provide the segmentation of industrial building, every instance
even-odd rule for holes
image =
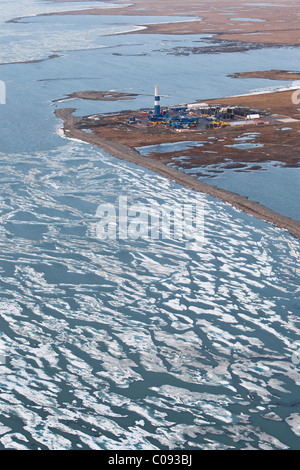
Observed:
[[[221,104],[194,103],[186,105],[163,107],[161,105],[161,98],[158,92],[158,87],[156,84],[154,95],[154,108],[149,110],[144,110],[140,115],[132,116],[127,122],[127,124],[135,125],[137,124],[150,126],[161,125],[171,130],[192,129],[198,129],[221,128],[232,125],[264,124],[268,122],[262,118],[257,110],[253,110],[247,107],[235,106],[223,106]]]

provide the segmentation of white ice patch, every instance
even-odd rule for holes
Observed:
[[[292,361],[293,345],[299,333],[294,298],[298,288],[296,272],[298,247],[297,241],[285,233],[238,212],[219,201],[204,196],[206,208],[205,223],[209,242],[203,251],[188,251],[173,241],[100,243],[89,227],[95,222],[96,209],[103,200],[114,203],[122,192],[131,198],[170,204],[190,202],[193,192],[148,171],[123,162],[78,142],[69,142],[58,149],[32,154],[1,155],[1,197],[3,213],[2,221],[5,238],[1,239],[1,337],[7,351],[5,364],[0,365],[0,415],[16,416],[20,423],[20,434],[33,442],[23,441],[4,426],[1,444],[4,448],[40,446],[52,449],[79,447],[103,449],[146,448],[202,446],[204,437],[215,448],[251,444],[255,449],[261,446],[279,449],[282,444],[276,440],[278,421],[273,420],[274,436],[265,435],[259,428],[270,404],[273,413],[280,416],[280,410],[274,404],[279,394],[287,401],[300,384],[300,371]],[[19,223],[33,216],[48,229],[37,240],[27,236],[28,225]],[[291,416],[288,424],[298,432],[296,416]],[[225,446],[220,437],[226,434],[229,444]],[[33,159],[38,167],[32,168]]]
[[[295,435],[300,436],[300,415],[297,413],[292,413],[287,419],[286,417],[286,421],[291,428]]]

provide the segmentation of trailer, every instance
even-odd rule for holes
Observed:
[[[260,117],[260,115],[258,114],[248,114],[246,117],[247,120],[252,120],[261,118]]]
[[[206,103],[191,103],[193,104],[188,104],[187,108],[190,109],[198,109],[209,108],[209,105]]]

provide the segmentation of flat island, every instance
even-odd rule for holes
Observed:
[[[259,169],[259,163],[274,161],[286,166],[299,167],[299,157],[300,112],[291,99],[294,91],[238,96],[212,100],[165,108],[144,109],[133,112],[126,111],[115,114],[97,114],[80,118],[73,115],[74,108],[56,109],[56,116],[64,121],[63,131],[67,137],[78,139],[96,146],[113,156],[152,170],[184,186],[210,195],[230,204],[240,210],[288,231],[300,241],[300,222],[279,214],[248,198],[200,181],[194,176],[184,173],[184,168],[198,168],[198,176],[201,176],[201,166],[225,162],[228,168],[242,168],[252,161],[254,169]],[[150,146],[171,142],[188,142],[188,148],[175,152],[151,152],[145,156],[139,151],[139,147]],[[244,139],[249,143],[249,135],[251,143],[243,149],[236,143]],[[176,168],[168,165],[176,159]]]
[[[229,77],[234,78],[260,78],[274,80],[289,80],[300,81],[300,72],[296,71],[278,70],[274,69],[276,70],[260,71],[240,72],[229,75]]]

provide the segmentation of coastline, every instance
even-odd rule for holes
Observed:
[[[180,132],[172,131],[164,126],[148,126],[137,124],[133,125],[129,123],[133,113],[138,121],[143,118],[142,113],[125,110],[116,114],[95,115],[81,117],[76,127],[84,130],[88,129],[103,139],[124,144],[131,148],[150,147],[148,156],[165,164],[174,166],[174,161],[178,169],[185,171],[193,169],[193,173],[198,177],[203,177],[201,169],[213,165],[220,165],[231,168],[234,163],[239,169],[246,168],[249,164],[257,166],[266,162],[275,162],[285,167],[296,168],[300,167],[299,152],[300,113],[292,101],[293,90],[286,91],[266,92],[262,94],[250,94],[226,98],[205,100],[209,104],[216,104],[222,101],[222,105],[254,107],[269,116],[273,123],[260,126],[250,121],[240,126],[229,126],[214,130],[208,129],[195,130],[187,129],[180,129]],[[184,148],[174,148],[170,151],[160,151],[154,147],[161,144],[184,142],[188,141],[189,145]],[[244,142],[248,145],[238,145]]]
[[[191,17],[191,20],[186,21],[151,24],[140,22],[138,24],[146,28],[137,33],[142,34],[205,34],[214,35],[214,39],[245,44],[256,44],[264,47],[277,45],[286,46],[299,46],[299,7],[296,0],[289,0],[288,4],[285,0],[274,0],[270,3],[263,3],[259,0],[250,1],[246,0],[215,0],[213,7],[209,0],[203,0],[200,5],[193,0],[180,1],[176,0],[164,0],[163,4],[160,0],[134,0],[130,2],[123,0],[118,2],[119,8],[96,8],[85,8],[85,2],[81,0],[82,9],[73,11],[68,9],[66,4],[66,10],[44,15],[111,15],[115,16],[124,15],[135,17],[147,17],[151,11],[151,16],[167,16],[171,18],[176,16]],[[55,3],[59,3],[63,0],[54,0]]]
[[[189,188],[209,195],[231,205],[233,207],[261,220],[288,231],[291,235],[300,241],[300,222],[285,216],[279,214],[258,203],[238,194],[204,183],[193,177],[181,171],[166,165],[160,161],[155,160],[150,157],[143,157],[137,150],[125,144],[107,139],[93,133],[88,133],[76,127],[80,120],[80,118],[73,116],[74,108],[64,108],[55,110],[55,115],[63,121],[63,130],[64,134],[67,138],[71,138],[94,145],[109,154],[119,159],[127,161],[155,172],[181,185]]]
[[[259,78],[273,80],[278,80],[285,81],[283,80],[292,81],[300,81],[300,72],[296,71],[279,70],[275,69],[274,70],[260,71],[239,72],[227,75],[231,78],[245,79],[252,78]]]

